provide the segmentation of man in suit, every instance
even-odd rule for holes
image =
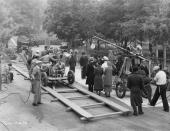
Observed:
[[[142,97],[142,93],[141,93],[144,87],[142,77],[138,74],[137,70],[138,72],[138,67],[136,66],[133,67],[133,71],[132,73],[128,78],[127,86],[130,90],[130,99],[131,105],[134,111],[133,115],[137,116],[139,114],[143,114],[142,107],[142,101],[143,103]],[[138,111],[137,109],[138,106]]]
[[[82,79],[85,79],[86,74],[86,70],[88,62],[88,58],[85,54],[85,52],[82,52],[82,57],[81,55],[80,59],[79,63],[80,61],[81,71],[81,75]]]

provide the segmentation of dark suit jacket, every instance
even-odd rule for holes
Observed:
[[[128,77],[128,81],[127,86],[129,89],[133,91],[134,90],[138,89],[142,90],[144,87],[143,79],[142,78],[139,74],[135,73],[132,74]]]

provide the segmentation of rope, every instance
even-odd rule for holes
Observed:
[[[20,97],[20,98],[25,105],[28,101],[30,97],[31,91],[31,87],[30,85],[30,90],[28,96],[26,100],[24,100],[21,94],[22,93],[16,92],[10,93],[6,96],[0,99],[1,100],[5,99],[12,95],[17,95],[17,93]]]

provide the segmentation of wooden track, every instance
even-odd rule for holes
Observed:
[[[67,110],[67,111],[71,111],[72,110],[81,116],[81,120],[93,120],[98,119],[111,117],[117,115],[123,114],[127,114],[127,116],[130,112],[130,110],[124,107],[119,105],[114,102],[103,97],[99,96],[94,93],[88,91],[81,87],[83,86],[77,83],[74,83],[73,86],[68,85],[66,82],[63,81],[60,83],[61,87],[56,87],[56,89],[54,90],[49,87],[43,87],[42,85],[42,89],[55,98],[55,99],[51,101],[55,102],[60,101],[68,107]],[[23,76],[28,79],[29,79],[29,74],[23,71],[22,71],[20,67],[13,65],[13,68]],[[98,114],[95,113],[97,112]]]

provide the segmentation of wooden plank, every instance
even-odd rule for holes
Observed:
[[[27,75],[29,74],[23,71],[21,71],[21,69],[14,65],[12,65],[12,68],[16,70],[18,72],[23,76],[28,79],[30,79],[29,75]]]
[[[94,116],[83,109],[79,106],[67,99],[61,95],[50,88],[48,87],[44,87],[42,86],[43,89],[48,92],[53,96],[60,100],[61,102],[72,108],[72,110],[73,110],[80,115],[86,118],[87,119],[92,119],[93,117]]]
[[[84,86],[76,82],[72,85],[76,87],[72,87],[76,89],[77,89],[81,92],[85,94],[91,95],[89,96],[97,100],[98,101],[103,102],[111,108],[116,111],[126,112],[130,112],[130,110],[118,104],[103,97],[97,95],[84,89],[84,88],[81,87]]]
[[[112,112],[114,113],[109,113],[97,115],[94,116],[93,120],[96,119],[106,118],[111,117],[117,115],[123,114],[123,112]]]
[[[77,96],[69,97],[65,97],[68,99],[73,100],[86,99],[90,97],[90,95],[85,95],[83,96]]]
[[[75,89],[64,89],[62,90],[54,90],[58,93],[71,93],[79,90]]]
[[[98,103],[86,105],[80,106],[85,109],[96,107],[97,107],[105,105],[105,103],[103,101],[102,103]]]

